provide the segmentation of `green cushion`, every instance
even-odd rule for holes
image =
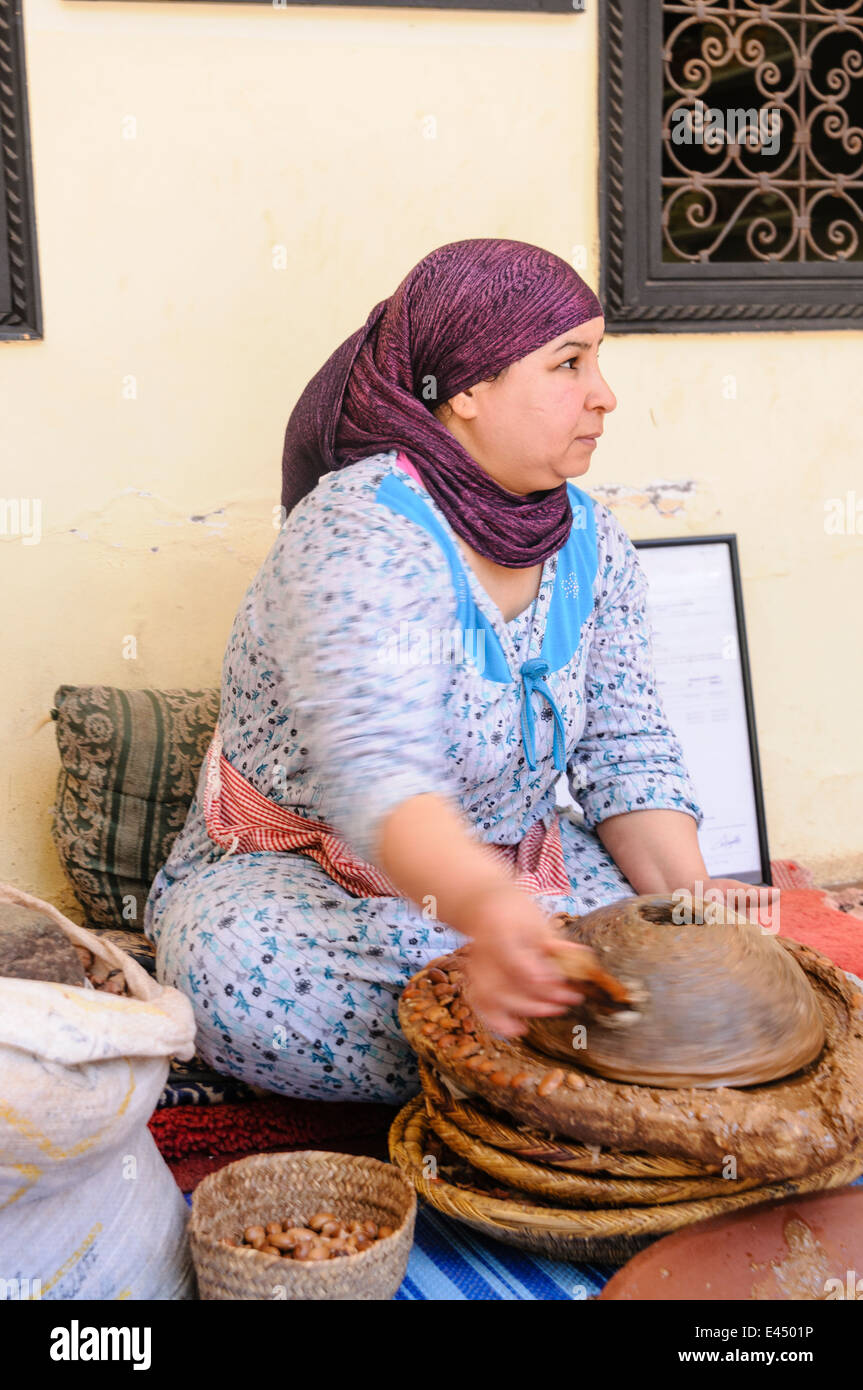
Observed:
[[[126,690],[103,685],[83,686],[62,685],[56,690],[54,710],[61,764],[51,832],[64,869],[92,925],[140,930],[148,890],[183,824],[195,792],[199,772],[218,717],[220,690]]]

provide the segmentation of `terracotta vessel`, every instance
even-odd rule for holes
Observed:
[[[863,1300],[863,1191],[847,1187],[830,1193],[791,1198],[746,1210],[712,1217],[659,1240],[627,1262],[611,1279],[600,1295],[601,1301],[696,1301]]]
[[[708,904],[687,923],[671,896],[645,895],[618,900],[579,918],[559,918],[562,937],[591,948],[600,968],[585,988],[585,1004],[561,1016],[528,1020],[527,1042],[538,1050],[610,1079],[655,1087],[742,1087],[768,1083],[803,1069],[819,1055],[825,1043],[824,1023],[816,995],[803,969],[771,933],[720,905]],[[577,980],[579,968],[562,951],[558,961]]]

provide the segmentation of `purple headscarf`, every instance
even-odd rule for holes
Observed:
[[[429,254],[410,271],[392,295],[375,306],[362,327],[341,344],[305,387],[290,417],[285,434],[282,469],[282,505],[287,515],[324,474],[379,452],[402,448],[455,532],[481,554],[502,565],[520,569],[544,561],[567,541],[573,518],[566,485],[524,495],[511,494],[483,470],[429,408],[495,374],[571,328],[603,314],[599,299],[571,266],[554,254],[531,244],[506,239],[476,238],[446,244]],[[426,402],[429,378],[433,378],[434,398]]]

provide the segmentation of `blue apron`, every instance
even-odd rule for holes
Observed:
[[[512,674],[495,630],[475,604],[458,548],[426,500],[413,491],[403,478],[392,472],[382,479],[374,499],[416,523],[438,541],[448,561],[457,601],[457,621],[461,629],[484,634],[486,661],[483,676],[499,683],[522,683],[521,731],[528,768],[536,770],[533,697],[535,693],[548,703],[554,720],[554,765],[558,772],[566,771],[565,728],[562,715],[543,678],[569,664],[576,650],[583,625],[593,608],[593,586],[598,564],[594,501],[573,483],[567,483],[574,520],[569,537],[558,554],[558,564],[540,656],[522,663],[516,677]]]

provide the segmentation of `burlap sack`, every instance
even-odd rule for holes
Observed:
[[[176,989],[162,986],[119,948],[69,921],[54,907],[7,884],[0,884],[0,900],[29,906],[49,915],[71,939],[124,971],[130,997],[113,995],[89,988],[15,978],[0,978],[0,1298],[175,1300],[196,1296],[187,1236],[188,1208],[146,1125],[167,1077],[171,1055],[186,1061],[194,1055],[194,1014],[189,1000]]]

